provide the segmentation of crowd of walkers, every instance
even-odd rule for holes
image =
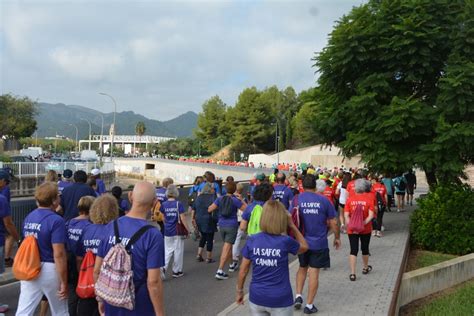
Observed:
[[[36,208],[24,219],[21,238],[11,218],[8,172],[0,171],[0,275],[4,270],[4,265],[12,266],[15,277],[21,281],[21,290],[16,315],[32,315],[41,303],[41,316],[50,308],[52,315],[163,315],[163,282],[170,267],[173,279],[183,277],[184,240],[191,235],[199,242],[195,260],[218,266],[214,278],[220,281],[228,279],[229,274],[239,270],[236,288],[236,303],[243,304],[245,280],[251,270],[249,293],[249,313],[253,315],[292,315],[294,310],[303,308],[304,315],[318,312],[315,304],[320,270],[330,268],[330,236],[335,250],[341,247],[341,233],[347,234],[350,247],[348,280],[357,281],[356,265],[359,247],[362,253],[362,274],[369,274],[373,268],[369,263],[371,236],[382,238],[384,211],[390,211],[395,195],[397,211],[403,211],[405,206],[413,203],[413,192],[416,187],[416,177],[412,171],[394,178],[370,173],[362,169],[326,169],[309,166],[300,173],[276,169],[271,175],[255,174],[247,188],[229,176],[222,186],[211,171],[197,177],[187,196],[188,209],[179,197],[179,191],[170,178],[163,179],[157,186],[145,181],[138,182],[125,200],[120,187],[113,187],[108,194],[97,168],[89,176],[86,172],[65,170],[61,178],[53,171],[49,172],[44,182],[35,189]],[[296,276],[295,296],[291,287],[288,264],[290,255],[298,255],[299,267]],[[220,233],[223,243],[217,263],[213,257],[215,232]],[[15,242],[20,244],[14,260],[11,251]],[[307,297],[301,296],[306,282],[308,286]],[[0,304],[0,314],[9,307]],[[186,213],[191,213],[191,222],[187,220]]]

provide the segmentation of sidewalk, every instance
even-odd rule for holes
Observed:
[[[404,253],[406,243],[409,237],[409,217],[415,206],[407,208],[410,211],[399,213],[393,212],[384,214],[384,225],[386,229],[383,238],[372,237],[370,244],[371,256],[368,263],[374,268],[367,276],[362,274],[362,262],[360,250],[356,269],[357,279],[354,283],[349,280],[350,271],[348,262],[349,252],[349,243],[347,235],[341,234],[342,245],[341,249],[337,251],[331,248],[331,269],[320,271],[319,287],[315,302],[319,312],[315,315],[387,315]],[[248,294],[244,306],[239,306],[234,303],[219,314],[219,316],[230,315],[228,316],[248,315]],[[295,260],[290,265],[290,281],[295,295],[295,279],[299,261]],[[308,281],[306,281],[303,297],[305,305]],[[295,311],[295,315],[303,315],[303,310]],[[333,237],[329,237],[331,246]],[[248,278],[250,281],[251,275],[250,271]]]

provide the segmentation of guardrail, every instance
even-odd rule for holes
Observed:
[[[21,162],[5,163],[0,162],[0,168],[10,168],[13,172],[16,177],[35,177],[39,176],[44,175],[50,170],[54,170],[59,173],[62,173],[65,169],[69,169],[74,172],[78,170],[82,170],[88,173],[90,173],[92,169],[96,168],[100,168],[102,173],[114,171],[114,162],[77,162],[72,161],[64,162],[50,161],[48,162]]]

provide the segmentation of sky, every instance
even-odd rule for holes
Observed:
[[[361,4],[363,0],[213,1],[176,1],[44,0],[27,1],[17,0],[0,0],[0,92],[29,97],[40,102],[82,105],[108,113],[113,111],[113,103],[98,92],[104,92],[113,96],[117,102],[117,111],[131,110],[152,119],[167,120],[189,111],[200,112],[203,103],[212,96],[219,95],[227,105],[233,106],[242,90],[252,86],[262,89],[274,85],[282,89],[291,85],[298,92],[316,85],[317,75],[311,59],[324,48],[335,22],[353,7]]]

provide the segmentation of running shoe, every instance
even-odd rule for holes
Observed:
[[[311,309],[307,307],[304,308],[304,314],[313,314],[318,312],[318,310],[314,304]]]
[[[301,309],[302,303],[303,305],[303,300],[301,296],[299,296],[295,298],[294,304],[294,308],[298,310]]]
[[[224,272],[217,272],[215,276],[216,279],[221,280],[225,280],[229,278],[229,275]]]

